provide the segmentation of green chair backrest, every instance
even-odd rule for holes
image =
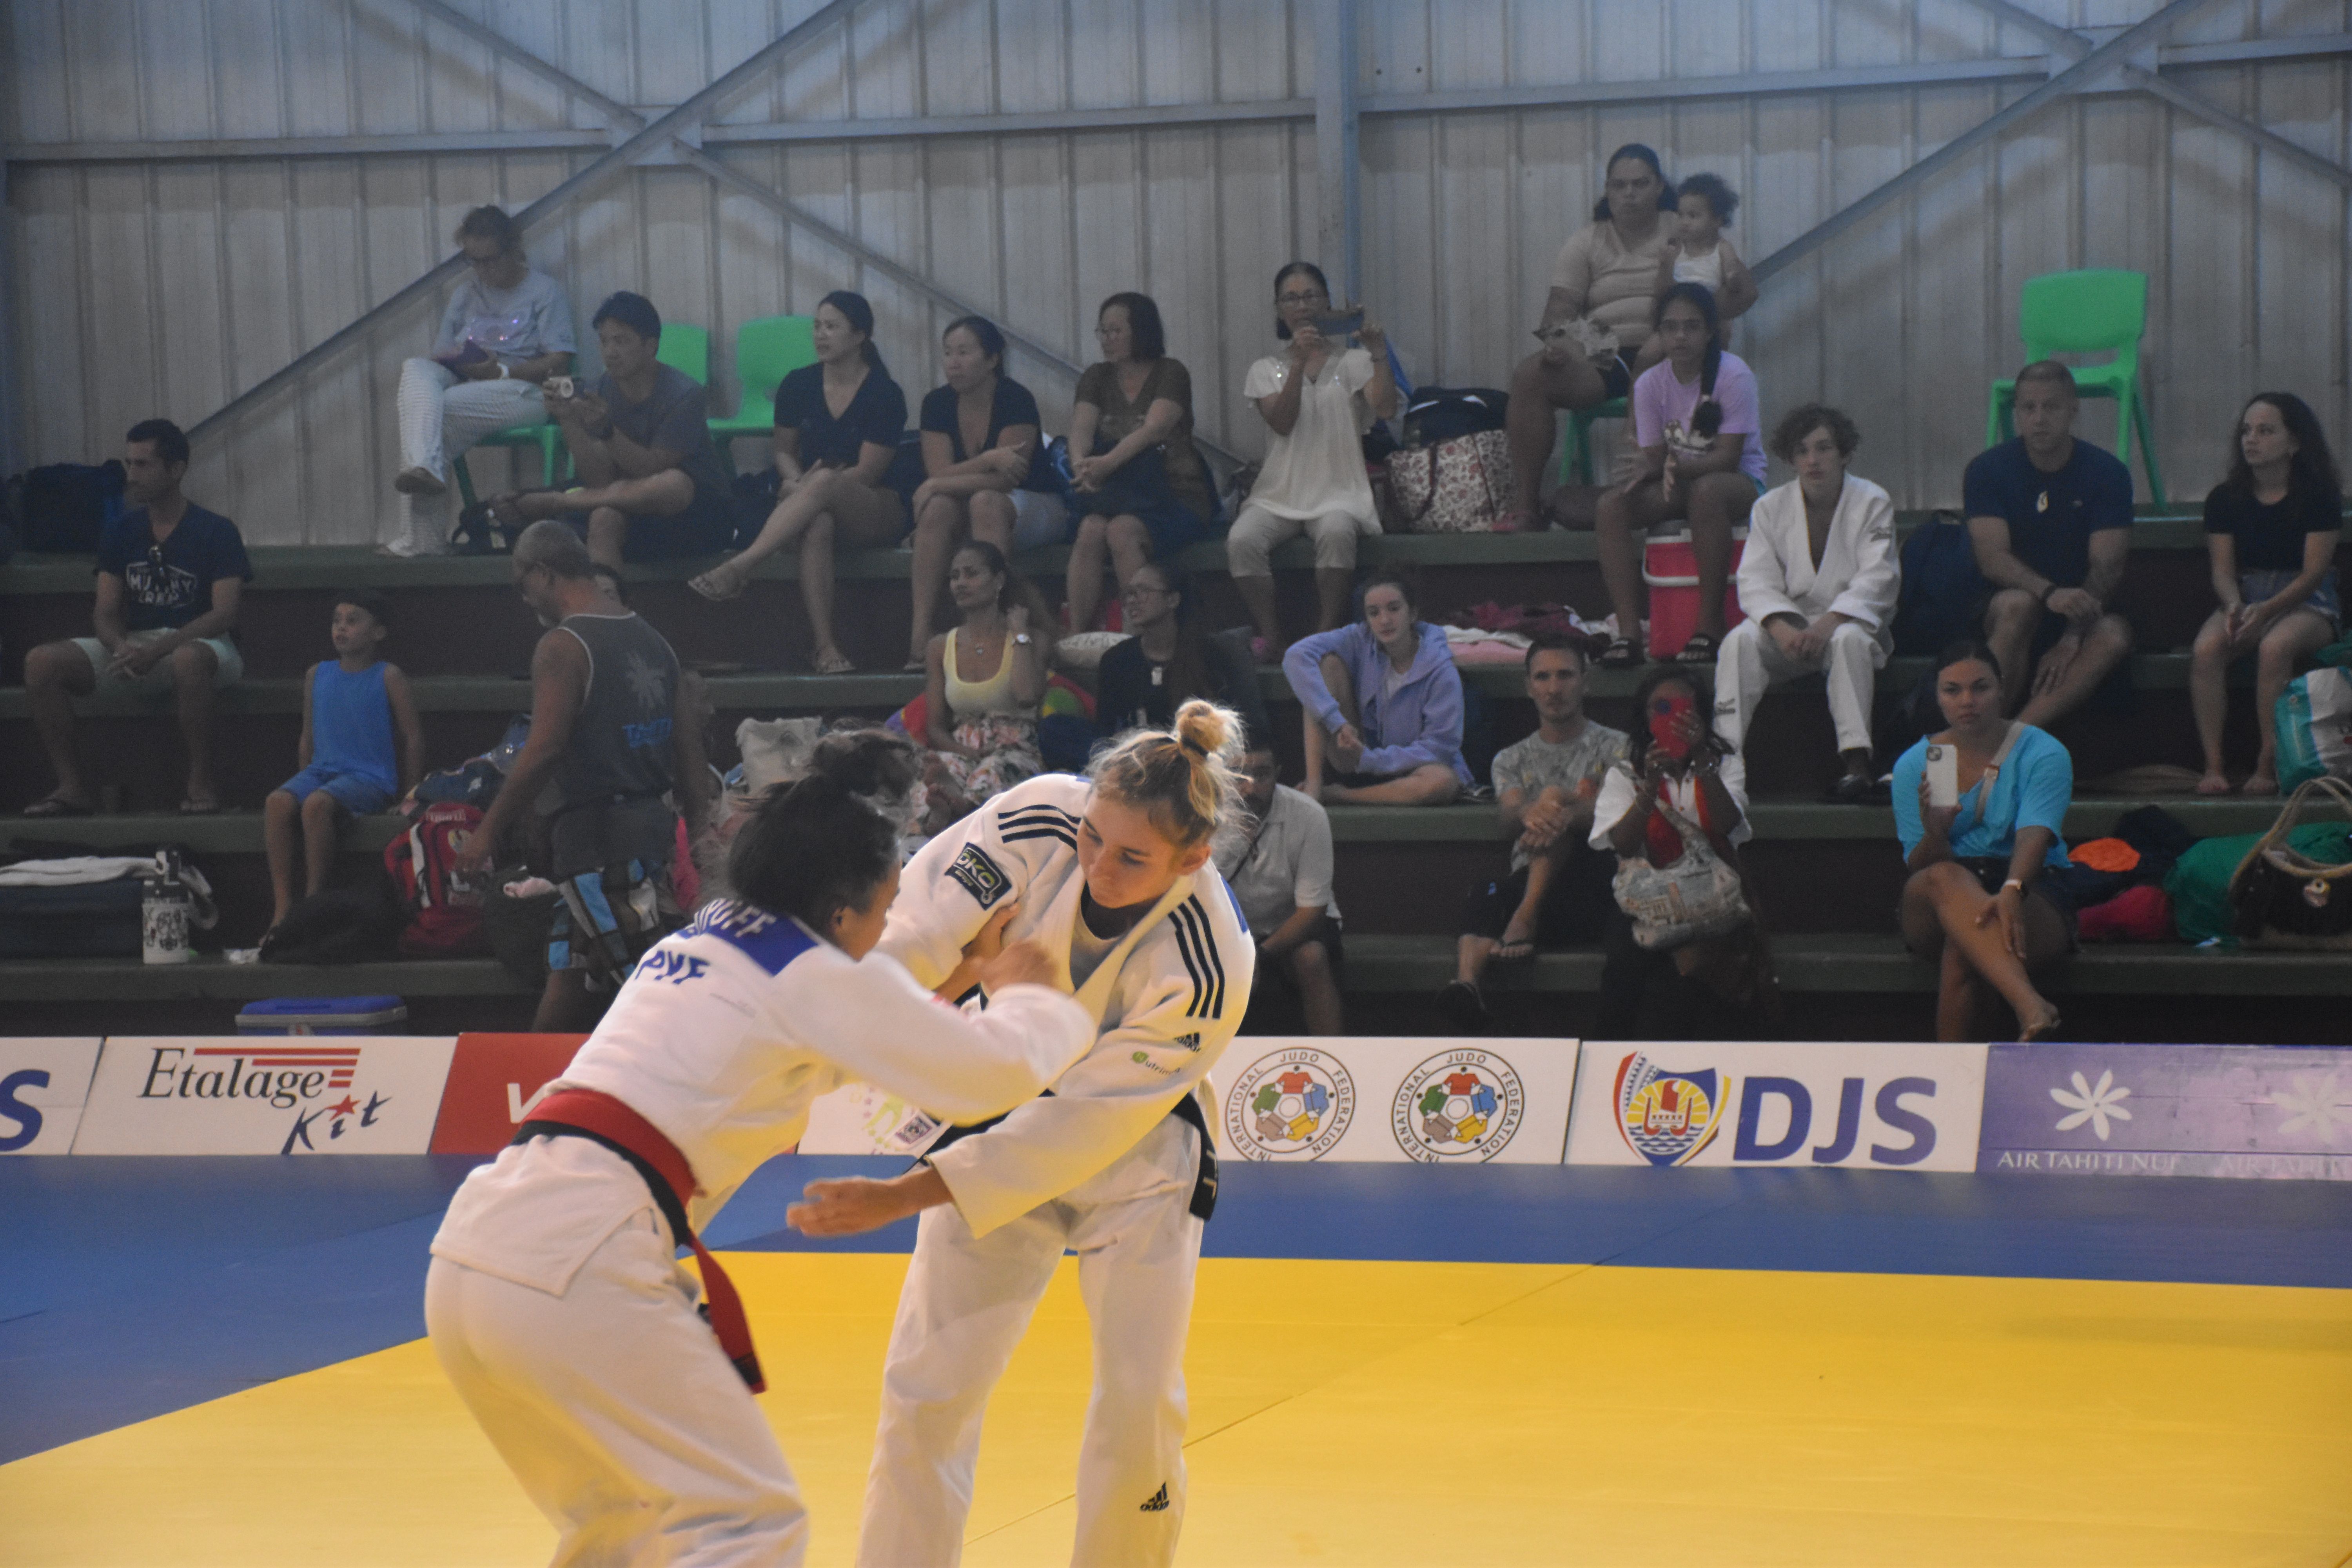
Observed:
[[[812,316],[784,315],[745,321],[739,329],[735,347],[735,374],[744,402],[770,403],[780,382],[792,371],[816,363]]]
[[[2060,353],[2130,353],[2136,349],[2146,325],[2147,282],[2145,273],[2124,269],[2086,269],[2043,275],[2028,279],[2021,289],[2020,327],[2029,361],[2037,361]]]
[[[699,384],[707,384],[709,380],[709,334],[705,327],[664,321],[656,361],[688,375]]]

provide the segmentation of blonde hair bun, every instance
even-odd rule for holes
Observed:
[[[1180,743],[1206,757],[1221,758],[1230,767],[1237,764],[1243,753],[1242,726],[1236,712],[1198,698],[1186,700],[1174,715],[1173,731]]]
[[[1244,726],[1235,711],[1195,698],[1180,706],[1171,731],[1136,730],[1118,738],[1096,756],[1088,771],[1097,788],[1148,812],[1179,847],[1191,848],[1232,826],[1242,805],[1238,767],[1244,750]]]

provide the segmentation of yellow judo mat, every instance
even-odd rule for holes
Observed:
[[[2352,1292],[2284,1287],[1503,1264],[1204,1259],[1190,1347],[1190,1502],[1181,1561],[1193,1568],[1559,1563],[2243,1565],[2340,1568],[2352,1561]],[[523,1565],[545,1563],[553,1541],[440,1375],[421,1340],[148,1420],[0,1466],[0,1563],[13,1567]],[[902,1255],[726,1254],[750,1306],[772,1389],[763,1400],[814,1516],[814,1564],[850,1562]],[[965,1563],[1034,1567],[1067,1560],[1076,1444],[1091,1376],[1074,1264],[1067,1261],[991,1407]]]

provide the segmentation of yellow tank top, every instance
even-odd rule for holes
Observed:
[[[958,720],[996,713],[1034,717],[1036,710],[1024,706],[1015,699],[1012,688],[1013,647],[1009,641],[994,674],[984,680],[967,681],[959,677],[956,631],[947,634],[943,666],[945,693],[950,709]]]

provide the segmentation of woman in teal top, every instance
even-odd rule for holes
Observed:
[[[2045,873],[2068,863],[2062,834],[2073,784],[2071,755],[2047,732],[2003,718],[1999,663],[1982,642],[1952,643],[1937,659],[1936,696],[1948,729],[1916,742],[1895,765],[1892,800],[1909,875],[1898,908],[1902,931],[1912,952],[1940,965],[1936,1036],[1941,1041],[1981,1040],[1992,1032],[1986,1014],[1996,996],[2015,1011],[2019,1040],[2049,1038],[2061,1022],[2057,1008],[2035,988],[2030,972],[2073,951],[2075,914],[2070,896]],[[1951,756],[1958,805],[1934,805],[1929,763]]]

